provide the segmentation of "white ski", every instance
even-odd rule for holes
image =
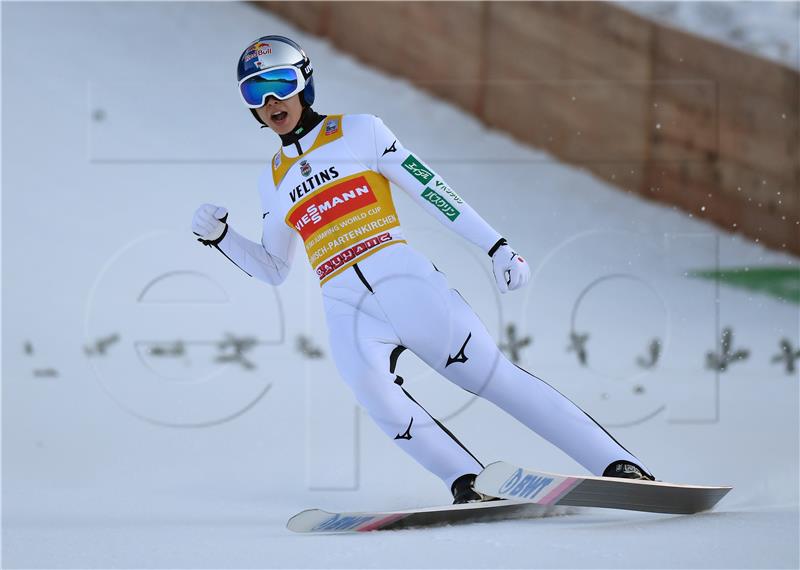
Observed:
[[[319,509],[308,509],[297,514],[287,521],[287,527],[290,531],[305,533],[345,533],[387,530],[502,520],[537,518],[568,514],[571,510],[563,507],[544,506],[526,501],[499,500],[492,501],[397,511],[355,512],[332,513]]]
[[[711,509],[733,488],[728,486],[712,487],[606,477],[570,476],[529,470],[504,462],[497,462],[489,465],[479,474],[475,482],[475,490],[485,494],[506,499],[523,500],[543,506],[560,505],[578,507],[597,507],[674,514],[691,514]]]

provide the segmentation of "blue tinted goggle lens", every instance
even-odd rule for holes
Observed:
[[[272,95],[279,99],[285,99],[301,90],[298,86],[302,80],[299,71],[295,68],[282,68],[278,69],[271,69],[247,79],[240,84],[240,90],[243,98],[248,105],[259,107],[263,105],[267,96]]]

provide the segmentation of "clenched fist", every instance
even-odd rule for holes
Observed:
[[[492,256],[493,271],[498,288],[501,293],[506,293],[524,286],[530,278],[530,268],[527,262],[514,251],[506,243],[497,249]]]
[[[199,236],[197,240],[205,245],[210,246],[218,244],[224,237],[227,231],[228,226],[226,222],[228,213],[226,208],[210,204],[203,204],[195,212],[192,222],[192,230],[195,235]]]

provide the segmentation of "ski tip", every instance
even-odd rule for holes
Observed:
[[[286,528],[293,532],[301,533],[308,532],[314,528],[318,523],[332,516],[332,513],[319,509],[307,509],[300,512],[289,518],[286,524]]]

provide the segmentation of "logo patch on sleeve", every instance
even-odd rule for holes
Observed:
[[[430,188],[426,187],[422,194],[422,197],[439,209],[450,221],[453,221],[461,214],[450,202]]]
[[[402,166],[420,182],[424,185],[432,181],[433,177],[433,173],[424,166],[413,154],[409,154],[409,156],[403,161]]]

